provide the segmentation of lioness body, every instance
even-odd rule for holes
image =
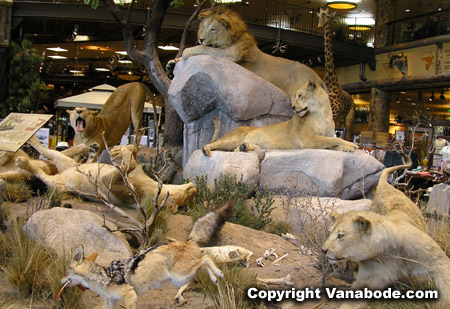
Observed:
[[[41,170],[46,174],[51,175],[56,174],[58,170],[52,162],[44,160],[30,158],[24,151],[20,150],[16,152],[0,151],[0,181],[15,182],[24,182],[34,177],[29,171],[17,167],[15,163],[17,158],[22,157],[28,160],[32,165]],[[82,145],[78,145],[78,146],[67,149],[62,152],[66,155],[78,161],[86,158],[89,150],[88,146]]]
[[[82,144],[89,145],[97,143],[101,146],[96,154],[100,154],[105,148],[102,133],[103,133],[108,146],[113,146],[118,144],[126,131],[132,122],[138,143],[142,134],[141,129],[142,125],[144,105],[146,101],[153,101],[153,95],[145,85],[137,82],[133,82],[118,87],[109,98],[98,115],[96,113],[85,108],[75,108],[74,110],[68,111],[70,115],[70,121],[75,130],[74,145]]]
[[[98,163],[78,164],[70,158],[56,151],[44,148],[36,139],[31,139],[29,142],[36,150],[53,162],[58,169],[59,173],[55,175],[48,175],[25,158],[20,158],[15,162],[19,167],[28,171],[40,179],[48,186],[57,188],[62,192],[75,193],[95,200],[98,194],[98,190],[102,194],[112,203],[119,206],[125,206],[134,203],[131,193],[124,183],[119,171],[115,166],[106,164]],[[154,197],[158,190],[158,183],[146,175],[141,167],[136,167],[136,162],[133,156],[133,145],[123,147],[117,146],[113,148],[112,153],[118,160],[122,160],[121,170],[127,174],[136,191],[139,196],[144,197],[147,193]],[[190,183],[182,185],[163,185],[158,202],[162,202],[167,192],[170,195],[169,202],[173,212],[177,211],[178,205],[184,205],[186,201],[196,193],[195,184]]]
[[[361,289],[365,287],[376,290],[382,290],[397,280],[405,278],[424,276],[432,279],[440,294],[438,306],[447,309],[450,305],[450,260],[439,246],[426,232],[422,216],[418,212],[417,206],[413,203],[404,199],[404,194],[393,188],[387,183],[388,173],[410,165],[392,167],[384,170],[380,178],[374,198],[373,205],[370,212],[348,212],[341,215],[333,214],[335,222],[331,228],[331,233],[322,248],[331,263],[336,263],[341,260],[348,259],[355,262],[359,262],[359,269],[356,279],[352,285],[352,289]],[[343,305],[344,308],[361,308],[365,303],[348,302]]]
[[[216,7],[211,9],[202,11],[198,16],[201,21],[198,32],[198,41],[200,45],[185,49],[182,55],[182,59],[197,55],[210,55],[227,59],[237,63],[261,77],[277,86],[288,94],[293,101],[296,90],[306,82],[311,80],[325,88],[324,84],[317,74],[310,68],[298,62],[279,57],[272,56],[264,53],[258,48],[255,40],[251,34],[247,31],[247,27],[245,23],[238,14],[224,7]]]
[[[239,127],[227,133],[216,141],[206,145],[203,148],[203,152],[209,156],[212,150],[223,150],[230,151],[237,150],[242,144],[246,150],[252,150],[260,148],[271,149],[297,149],[308,148],[319,149],[333,147],[338,147],[338,149],[348,151],[353,151],[357,148],[356,145],[341,139],[333,137],[334,129],[331,110],[325,90],[313,82],[308,82],[297,89],[295,100],[292,101],[292,106],[295,112],[291,120],[279,123],[261,127]]]

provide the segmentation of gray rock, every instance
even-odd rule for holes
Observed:
[[[174,70],[175,77],[172,81],[169,90],[169,98],[171,103],[184,122],[184,136],[183,167],[187,162],[189,156],[196,150],[209,143],[214,132],[213,117],[217,117],[220,122],[220,128],[219,137],[231,130],[241,125],[261,126],[288,120],[292,117],[292,112],[289,98],[282,90],[237,64],[225,59],[220,59],[205,55],[191,57],[178,63]]]
[[[265,157],[261,164],[261,174],[260,189],[266,188],[281,193],[287,193],[293,196],[305,196],[338,197],[342,199],[354,199],[362,197],[362,192],[366,193],[377,184],[377,182],[384,165],[371,156],[361,151],[350,153],[332,150],[302,149],[304,150],[291,150],[283,151],[275,150],[266,152]]]
[[[208,175],[207,186],[214,191],[214,180],[225,174],[235,175],[238,180],[242,177],[242,181],[247,184],[251,188],[255,188],[259,182],[259,160],[257,155],[253,153],[213,151],[211,157],[204,156],[201,150],[196,150],[191,156],[183,171],[183,177],[188,179],[193,182],[196,176]]]
[[[56,207],[51,209],[40,211],[32,215],[24,226],[25,233],[33,240],[41,240],[43,244],[56,250],[61,254],[68,254],[77,244],[83,244],[85,249],[85,254],[88,255],[95,252],[99,253],[96,262],[104,266],[108,265],[111,261],[128,257],[133,254],[124,236],[120,233],[112,233],[103,227],[103,219],[99,216],[87,210],[69,209]],[[111,229],[118,228],[113,224],[107,222],[107,226]]]
[[[349,211],[369,211],[372,203],[372,201],[368,199],[352,200],[343,200],[338,198],[328,197],[318,197],[314,196],[302,197],[298,197],[276,196],[275,199],[274,209],[271,215],[273,219],[289,222],[292,228],[292,233],[301,233],[301,227],[305,224],[329,223],[330,213],[335,210],[338,213],[343,213]]]

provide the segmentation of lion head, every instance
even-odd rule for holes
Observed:
[[[215,7],[215,8],[204,10],[199,14],[200,23],[198,33],[198,43],[201,45],[215,47],[225,47],[233,45],[243,34],[247,32],[247,26],[240,16],[235,12],[224,7]]]
[[[303,117],[309,114],[320,115],[326,119],[332,115],[331,106],[329,102],[328,96],[326,92],[323,88],[313,81],[309,81],[300,87],[295,93],[295,97],[291,99],[292,104],[292,108],[299,117]]]
[[[331,212],[331,217],[334,223],[330,229],[330,235],[322,247],[322,250],[332,264],[333,264],[346,259],[356,262],[364,261],[372,258],[378,254],[375,252],[377,245],[373,238],[374,232],[374,224],[370,213],[350,211],[340,215],[335,212]]]
[[[68,110],[70,122],[72,126],[73,126],[76,132],[82,132],[86,130],[94,120],[93,120],[97,113],[96,111],[92,111],[85,108],[76,107],[76,108],[72,110]]]

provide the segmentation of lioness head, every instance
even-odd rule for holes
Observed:
[[[331,218],[335,221],[333,225],[330,229],[330,235],[323,245],[322,250],[332,264],[336,263],[342,260],[348,259],[355,262],[363,261],[372,258],[376,255],[376,249],[377,245],[373,240],[374,226],[369,213],[350,211],[340,215],[335,212],[331,212]]]
[[[215,8],[204,10],[199,14],[200,23],[198,33],[198,43],[201,45],[215,47],[226,47],[235,43],[247,30],[247,26],[238,14],[231,10],[224,7],[215,7]]]
[[[303,117],[309,113],[320,114],[324,116],[331,115],[332,112],[327,93],[324,89],[313,81],[309,81],[300,87],[295,93],[295,97],[291,99],[292,104],[292,108],[298,116]]]
[[[73,110],[68,110],[70,122],[71,124],[74,128],[76,132],[82,132],[92,123],[93,119],[97,113],[96,111],[92,111],[85,108],[82,108],[78,107]]]

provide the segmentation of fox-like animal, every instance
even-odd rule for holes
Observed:
[[[94,263],[98,254],[94,253],[86,257],[84,255],[84,247],[80,244],[76,249],[73,259],[66,272],[66,276],[61,279],[62,286],[58,296],[66,286],[73,286],[80,285],[91,290],[105,299],[105,307],[112,309],[118,300],[122,299],[127,309],[136,308],[137,296],[151,289],[158,288],[165,280],[171,280],[172,284],[178,287],[186,285],[200,268],[204,268],[208,273],[212,282],[218,285],[218,277],[223,278],[222,272],[215,264],[211,257],[203,254],[197,242],[206,243],[211,239],[212,235],[222,228],[225,220],[217,220],[217,216],[224,219],[231,214],[233,203],[229,202],[202,217],[194,223],[193,230],[201,230],[200,225],[210,232],[199,235],[191,233],[190,240],[183,242],[178,241],[156,245],[140,251],[127,259],[113,261],[109,266],[104,267]],[[211,217],[211,220],[203,219]]]

